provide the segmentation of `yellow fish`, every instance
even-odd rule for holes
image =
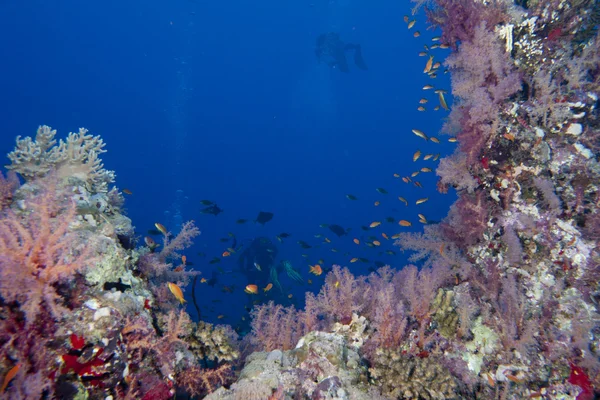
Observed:
[[[266,292],[272,289],[273,285],[274,284],[270,283],[262,290],[265,292]]]
[[[183,293],[180,287],[174,283],[169,282],[168,284],[167,282],[168,287],[171,292],[181,304],[183,304],[187,301],[184,298]]]
[[[421,155],[421,151],[419,150],[418,150],[414,153],[413,158],[413,162],[415,162],[419,159]]]
[[[246,286],[244,290],[247,294],[258,294],[258,286],[254,284],[250,284]]]
[[[416,129],[412,129],[412,132],[419,137],[423,138],[424,140],[428,140],[428,138],[426,134],[421,131]]]
[[[433,55],[431,55],[428,60],[425,67],[423,72],[425,73],[429,73],[431,71],[433,63]]]
[[[372,222],[369,226],[370,228],[374,228],[380,225],[382,223],[378,221],[374,221],[376,222]]]
[[[158,231],[159,230],[163,235],[167,236],[168,234],[168,232],[165,226],[159,223],[156,223],[154,224]]]
[[[355,257],[351,259],[350,262],[350,263],[354,263],[359,260],[358,259],[358,258]]]

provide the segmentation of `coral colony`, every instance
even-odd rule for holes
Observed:
[[[458,143],[456,152],[438,162],[439,192],[455,188],[459,197],[442,223],[426,225],[424,233],[400,233],[396,244],[422,266],[384,267],[368,276],[354,276],[347,267],[334,266],[317,295],[307,293],[305,310],[269,303],[252,309],[252,332],[241,341],[230,327],[191,321],[176,299],[196,274],[179,261],[183,251],[200,232],[191,221],[174,234],[165,231],[159,251],[154,244],[135,248],[130,220],[122,215],[123,196],[113,185],[115,174],[104,169],[99,157],[104,151],[104,141],[82,129],[57,142],[56,131],[42,125],[34,138],[17,138],[17,148],[9,154],[9,174],[0,180],[0,372],[2,399],[133,399],[154,400],[206,396],[211,399],[592,399],[600,393],[600,253],[600,187],[598,97],[600,86],[600,42],[595,28],[600,21],[600,6],[595,1],[509,1],[439,0],[418,5],[431,24],[442,29],[439,47],[450,53],[444,64],[451,72],[453,105],[442,132]],[[427,76],[440,69],[429,56]],[[433,148],[438,140],[419,131]],[[440,90],[440,105],[448,107]]]

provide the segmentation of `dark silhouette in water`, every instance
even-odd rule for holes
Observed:
[[[366,70],[368,69],[366,64],[362,56],[361,46],[359,44],[343,43],[337,33],[329,32],[320,35],[317,39],[315,53],[319,62],[326,62],[330,67],[339,68],[340,71],[347,73],[349,72],[348,63],[346,59],[346,51],[350,50],[354,50],[354,63],[359,69]]]
[[[289,278],[297,282],[302,283],[303,279],[297,270],[294,269],[289,261],[283,260],[277,264],[275,261],[278,253],[278,249],[268,237],[258,237],[252,241],[244,251],[239,256],[238,263],[242,273],[247,277],[248,283],[255,284],[262,288],[271,282],[283,294],[283,290],[278,277],[281,272],[285,272]]]

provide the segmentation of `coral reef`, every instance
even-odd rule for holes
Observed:
[[[56,144],[55,131],[45,126],[39,128],[36,140],[17,138],[17,150],[10,154],[12,170],[25,178],[26,183],[20,187],[13,175],[0,179],[1,194],[0,221],[0,375],[8,377],[2,395],[7,399],[78,398],[100,399],[113,398],[155,400],[172,398],[176,391],[193,395],[205,395],[231,380],[230,363],[238,357],[237,337],[228,327],[216,327],[202,322],[193,323],[174,297],[165,294],[167,279],[184,287],[192,274],[172,264],[181,258],[178,253],[188,247],[199,232],[192,221],[185,223],[178,235],[165,234],[162,252],[156,253],[146,247],[136,248],[131,221],[121,213],[122,196],[116,188],[108,188],[114,177],[113,172],[104,170],[98,155],[103,152],[104,142],[83,129]]]

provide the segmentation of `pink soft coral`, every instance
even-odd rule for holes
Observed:
[[[76,215],[75,205],[59,191],[55,182],[51,180],[37,182],[42,186],[41,192],[24,200],[26,210],[20,215],[8,209],[0,215],[0,294],[5,302],[17,302],[26,317],[27,323],[31,324],[44,307],[54,318],[59,319],[63,312],[63,298],[56,292],[56,284],[68,281],[74,277],[75,273],[82,270],[91,263],[89,246],[76,249],[76,235],[69,228]]]

